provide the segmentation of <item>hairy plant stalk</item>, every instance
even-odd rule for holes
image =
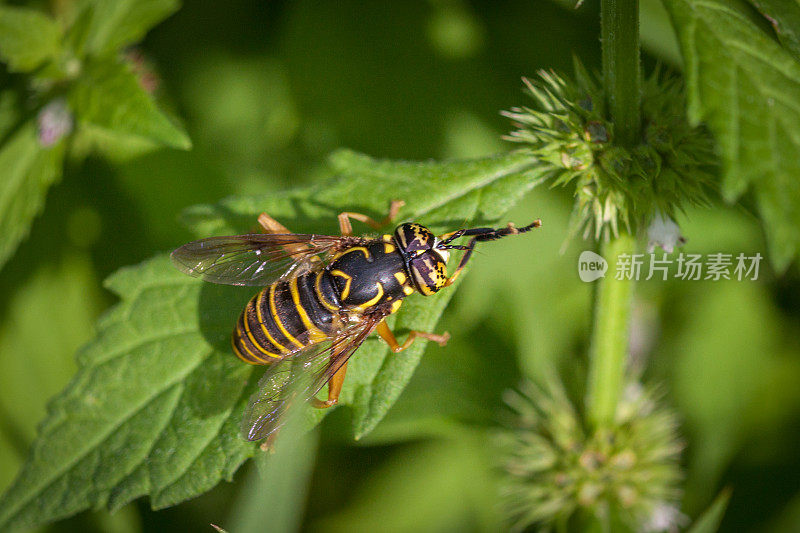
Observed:
[[[628,345],[631,302],[634,281],[625,279],[617,280],[613,271],[609,271],[599,282],[595,292],[595,316],[591,341],[590,362],[587,397],[588,417],[594,428],[609,427],[614,421],[616,410],[625,383],[626,363]],[[635,239],[626,233],[602,245],[602,255],[611,264],[623,253],[632,254],[635,250]]]
[[[591,343],[587,397],[588,417],[595,430],[613,424],[617,405],[625,383],[630,311],[633,280],[616,280],[613,272],[609,272],[600,282],[595,294],[594,322]],[[640,59],[638,25],[638,0],[602,0],[601,5],[601,23],[603,80],[614,130],[614,143],[629,147],[637,144],[640,135],[641,107]],[[603,244],[602,254],[612,266],[619,254],[635,252],[635,239],[630,235],[622,234]]]
[[[641,90],[640,49],[638,15],[639,11],[639,0],[601,0],[601,31],[603,80],[607,96],[611,116],[614,126],[614,139],[616,144],[629,148],[637,144],[639,139],[641,123]]]

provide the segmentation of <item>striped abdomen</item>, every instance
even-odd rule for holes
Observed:
[[[241,315],[232,336],[233,351],[240,359],[253,364],[267,364],[301,348],[324,340],[332,334],[338,320],[339,302],[327,271],[310,272],[288,281],[280,281],[264,289],[250,300]]]

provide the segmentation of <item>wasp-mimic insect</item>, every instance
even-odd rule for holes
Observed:
[[[403,201],[394,201],[385,220],[379,223],[363,214],[346,212],[339,215],[340,236],[293,233],[263,212],[258,221],[268,233],[207,238],[189,243],[175,250],[170,257],[181,271],[214,283],[266,287],[251,299],[240,316],[232,335],[233,350],[238,357],[248,363],[269,366],[245,413],[242,428],[244,438],[255,441],[266,438],[279,427],[292,399],[298,394],[294,386],[301,383],[299,395],[317,407],[329,407],[338,402],[349,358],[374,329],[396,353],[410,346],[418,336],[444,345],[450,335],[412,331],[401,345],[383,319],[399,309],[404,298],[417,291],[424,295],[431,295],[457,280],[477,243],[526,232],[541,225],[539,219],[524,227],[460,229],[437,237],[419,223],[406,223],[397,227],[393,234],[377,238],[352,236],[351,217],[377,229],[394,219]],[[454,273],[448,277],[446,267],[451,249],[464,250],[463,255]],[[328,401],[317,400],[316,395],[328,382]],[[472,237],[465,246],[452,243],[461,237]]]

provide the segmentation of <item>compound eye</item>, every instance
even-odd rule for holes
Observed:
[[[429,250],[410,262],[410,267],[416,285],[421,294],[426,295],[431,295],[437,292],[445,286],[447,278],[446,264],[438,254]]]
[[[435,240],[435,236],[425,227],[416,223],[407,223],[400,226],[396,229],[395,236],[399,244],[406,253],[412,257],[418,256],[425,251],[431,249]]]

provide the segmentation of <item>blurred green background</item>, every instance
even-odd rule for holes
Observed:
[[[184,120],[195,147],[189,152],[163,150],[135,158],[91,159],[69,166],[61,183],[53,188],[31,234],[0,274],[0,490],[10,483],[27,452],[49,397],[65,386],[75,369],[74,350],[92,337],[95,318],[115,302],[100,284],[109,273],[193,238],[176,219],[182,208],[228,196],[276,191],[312,182],[329,151],[345,146],[378,157],[412,159],[473,157],[510,149],[500,138],[511,127],[498,111],[525,103],[519,78],[544,67],[570,73],[573,53],[592,69],[599,68],[599,14],[595,0],[574,11],[570,3],[543,0],[378,2],[359,1],[217,2],[187,0],[180,11],[150,32],[139,48],[158,74],[161,100]],[[540,216],[546,227],[525,239],[509,239],[479,252],[438,329],[451,331],[454,338],[446,348],[430,347],[402,398],[373,434],[357,444],[348,435],[346,409],[324,419],[306,496],[278,473],[261,481],[250,463],[234,479],[196,500],[154,514],[144,499],[114,515],[86,513],[47,529],[55,531],[209,531],[212,522],[235,532],[267,530],[273,518],[315,531],[397,530],[434,531],[496,530],[502,528],[496,507],[491,451],[481,437],[502,411],[501,393],[525,376],[539,379],[555,367],[573,390],[582,390],[590,313],[591,287],[577,279],[577,256],[589,244],[574,243],[562,253],[572,201],[564,190],[535,189],[507,218],[520,223]],[[722,529],[742,531],[800,531],[800,359],[800,278],[796,267],[777,277],[764,262],[757,282],[648,282],[638,285],[633,326],[634,356],[646,366],[645,380],[663,385],[664,401],[678,411],[686,444],[684,513],[694,518],[725,485],[734,489]],[[710,209],[692,209],[678,218],[691,253],[765,253],[762,233],[751,212],[716,204]],[[658,0],[642,0],[642,32],[646,72],[658,61],[680,69],[674,36]],[[427,410],[430,420],[408,415]]]

